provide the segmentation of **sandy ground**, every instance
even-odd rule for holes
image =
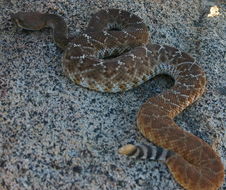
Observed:
[[[151,36],[151,41],[155,43],[171,45],[189,53],[195,57],[206,73],[208,81],[206,93],[199,100],[174,119],[183,128],[205,140],[220,154],[225,164],[226,152],[224,137],[226,118],[226,60],[225,56],[226,36],[225,30],[226,26],[225,6],[224,1],[176,0],[144,0],[56,0],[0,0],[0,141],[0,190],[78,190],[82,189],[91,190],[133,190],[178,190],[182,189],[173,179],[165,164],[152,161],[143,161],[130,159],[117,154],[117,149],[124,144],[135,142],[147,142],[138,131],[135,124],[136,114],[142,104],[148,98],[164,90],[172,84],[171,78],[161,77],[149,81],[137,88],[124,93],[110,94],[90,91],[74,84],[63,74],[61,64],[62,51],[54,44],[48,29],[35,32],[19,30],[10,20],[9,14],[19,11],[37,11],[55,13],[63,16],[68,24],[71,36],[84,31],[92,14],[101,9],[114,8],[124,9],[140,16],[148,26]],[[218,5],[219,11],[210,13],[210,6]]]

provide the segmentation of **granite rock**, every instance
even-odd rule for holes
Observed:
[[[18,29],[10,19],[10,14],[19,11],[39,11],[59,14],[64,17],[69,27],[70,35],[75,35],[84,31],[92,14],[101,9],[118,8],[127,10],[141,17],[148,26],[151,35],[150,40],[154,43],[165,44],[176,47],[193,55],[202,67],[206,73],[208,81],[206,92],[199,100],[174,119],[183,128],[205,140],[220,154],[225,164],[226,152],[225,138],[226,110],[226,66],[225,62],[226,32],[225,5],[224,1],[192,0],[155,0],[151,1],[147,0],[52,0],[45,1],[37,0],[1,0],[0,5],[0,143],[0,190],[78,190],[82,189],[91,190],[145,190],[149,189],[158,190],[183,190],[175,181],[164,164],[153,161],[134,160],[117,154],[117,149],[124,144],[135,142],[147,142],[136,128],[136,114],[142,104],[148,98],[155,95],[172,85],[172,80],[167,77],[157,77],[136,88],[125,93],[109,94],[90,91],[74,84],[62,73],[61,61],[62,51],[54,44],[48,29],[33,32]],[[211,13],[210,8],[214,6],[218,7]],[[221,190],[226,188],[225,183]]]

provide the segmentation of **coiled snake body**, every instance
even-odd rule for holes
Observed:
[[[214,152],[210,146],[199,138],[181,129],[172,119],[189,105],[198,99],[204,92],[206,80],[204,72],[197,64],[194,59],[187,54],[173,47],[148,43],[148,31],[146,26],[139,17],[126,11],[115,9],[102,10],[93,15],[85,32],[69,40],[67,34],[67,27],[63,19],[59,16],[51,14],[44,14],[36,12],[19,12],[11,16],[20,27],[31,30],[39,30],[45,27],[51,27],[53,30],[53,37],[56,44],[64,50],[64,54],[62,64],[64,71],[69,78],[77,84],[90,89],[105,92],[112,92],[125,91],[137,86],[155,76],[159,74],[166,74],[172,76],[175,81],[174,86],[160,94],[147,100],[141,107],[137,117],[137,125],[141,133],[148,139],[159,146],[141,145],[143,146],[126,145],[119,149],[119,153],[140,158],[149,158],[164,161],[174,177],[185,189],[192,190],[217,190],[221,185],[224,178],[224,168],[218,155]]]

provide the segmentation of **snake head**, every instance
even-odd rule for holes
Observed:
[[[45,26],[46,22],[45,24],[44,14],[37,12],[18,12],[16,13],[11,15],[12,20],[20,27],[24,29],[31,30],[38,30],[42,29]]]

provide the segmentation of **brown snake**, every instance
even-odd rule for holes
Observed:
[[[125,91],[137,86],[159,74],[166,74],[171,76],[175,81],[174,86],[160,94],[147,100],[141,107],[137,117],[137,125],[141,133],[148,139],[159,146],[143,145],[139,146],[131,145],[126,145],[119,149],[119,153],[139,158],[147,158],[164,161],[174,177],[185,189],[192,190],[216,190],[222,185],[224,178],[224,168],[219,157],[210,146],[199,138],[181,129],[172,119],[188,106],[198,99],[204,92],[206,80],[204,72],[197,64],[193,58],[187,54],[173,47],[148,43],[149,39],[147,27],[139,17],[126,11],[116,9],[102,10],[93,15],[85,32],[69,40],[67,32],[67,27],[63,19],[59,16],[47,13],[29,12],[19,12],[11,16],[21,28],[32,30],[39,30],[45,27],[49,27],[53,29],[53,37],[56,44],[64,50],[64,54],[62,64],[64,72],[73,81],[77,84],[93,90],[105,92],[112,92]]]

